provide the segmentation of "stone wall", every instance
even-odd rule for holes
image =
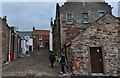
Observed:
[[[119,41],[118,34],[118,30],[120,30],[120,26],[118,26],[118,21],[114,16],[107,14],[93,24],[88,28],[84,31],[82,35],[80,35],[73,40],[72,39],[72,43],[70,47],[69,56],[70,56],[69,59],[71,59],[73,63],[72,67],[73,73],[77,74],[86,75],[90,75],[91,73],[90,66],[91,68],[90,60],[90,56],[89,47],[94,47],[92,46],[97,47],[102,47],[104,68],[104,74],[107,75],[118,75],[118,71],[117,73],[119,59],[118,58],[118,46],[119,48],[118,41]]]
[[[35,51],[43,49],[49,49],[49,35],[42,35],[42,40],[39,40],[39,35],[34,35],[34,34],[32,35],[36,38],[33,39],[33,50]],[[42,47],[39,47],[39,42],[42,42]]]
[[[49,49],[49,35],[44,35],[43,38],[42,43],[43,41],[43,49]]]
[[[52,32],[53,36],[52,34],[53,38],[53,50],[55,55],[59,54],[59,53],[61,49],[61,35],[62,37],[61,33],[60,22],[61,18],[60,20],[60,7],[58,3],[56,5],[56,16],[54,21],[55,22],[51,21]]]
[[[10,29],[7,24],[7,21],[4,17],[2,20],[2,30],[3,28],[2,32],[3,30],[2,35],[2,61],[4,64],[7,60],[8,62],[8,58],[9,46],[9,31]]]
[[[117,60],[120,60],[120,30],[119,28],[118,35],[118,41],[119,39],[118,44],[118,57],[119,59]],[[118,62],[119,66],[118,64],[118,71],[120,77],[120,61]],[[120,26],[120,19],[119,17],[119,21],[118,25]]]
[[[2,76],[2,31],[0,31],[0,76]],[[1,22],[0,22],[0,29],[2,28]],[[0,20],[1,21],[1,20]]]
[[[18,35],[16,33],[14,36],[14,59],[17,59],[18,57]]]
[[[75,38],[73,37],[79,36],[77,35],[81,34],[82,31],[86,28],[92,23],[95,22],[99,17],[100,19],[99,12],[100,11],[104,11],[106,13],[111,14],[111,5],[110,7],[107,3],[103,2],[84,2],[86,3],[82,2],[66,2],[60,9],[60,21],[61,27],[62,41],[62,45],[66,42],[71,40]],[[68,24],[66,20],[66,17],[67,13],[72,13],[73,15],[73,22],[72,24]],[[88,23],[84,24],[82,21],[82,14],[84,13],[88,13],[88,18],[89,16],[88,20],[89,19]]]
[[[2,59],[1,61],[2,57],[2,18],[0,16],[0,65],[1,63]]]

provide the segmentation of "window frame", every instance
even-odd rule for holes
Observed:
[[[39,35],[38,38],[40,40],[42,40],[43,36],[41,35]]]
[[[39,47],[43,47],[43,42],[40,41],[39,43]]]
[[[73,24],[73,14],[72,13],[68,13],[67,12],[66,17],[67,24]]]
[[[106,13],[103,11],[98,11],[99,18],[100,17],[101,17]],[[101,14],[102,13],[104,14]]]
[[[86,13],[82,13],[82,23],[89,23],[89,15],[86,11]],[[86,20],[87,20],[87,21],[86,22]]]

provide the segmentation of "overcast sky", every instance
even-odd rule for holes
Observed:
[[[33,26],[34,27],[37,29],[50,29],[50,24],[49,26],[50,18],[53,17],[54,19],[56,4],[55,6],[56,2],[3,2],[1,3],[0,4],[0,9],[3,9],[1,10],[0,11],[0,16],[4,16],[5,14],[7,17],[8,23],[11,27],[12,26],[18,27],[18,30],[32,30]],[[113,7],[113,15],[118,16],[118,2],[109,2],[109,5],[110,3]],[[112,0],[108,0],[106,1],[110,1]]]

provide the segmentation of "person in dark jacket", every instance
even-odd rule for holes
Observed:
[[[60,58],[61,70],[61,74],[65,75],[65,70],[66,60],[64,55],[62,53]]]
[[[51,62],[51,67],[54,68],[55,56],[53,52],[51,52],[49,56],[50,64]]]

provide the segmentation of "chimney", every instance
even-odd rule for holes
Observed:
[[[3,20],[7,20],[7,16],[3,16],[2,20],[3,18]]]
[[[35,27],[33,27],[33,32],[35,29]]]
[[[51,23],[50,21],[51,28],[53,26],[53,22],[51,17]]]

